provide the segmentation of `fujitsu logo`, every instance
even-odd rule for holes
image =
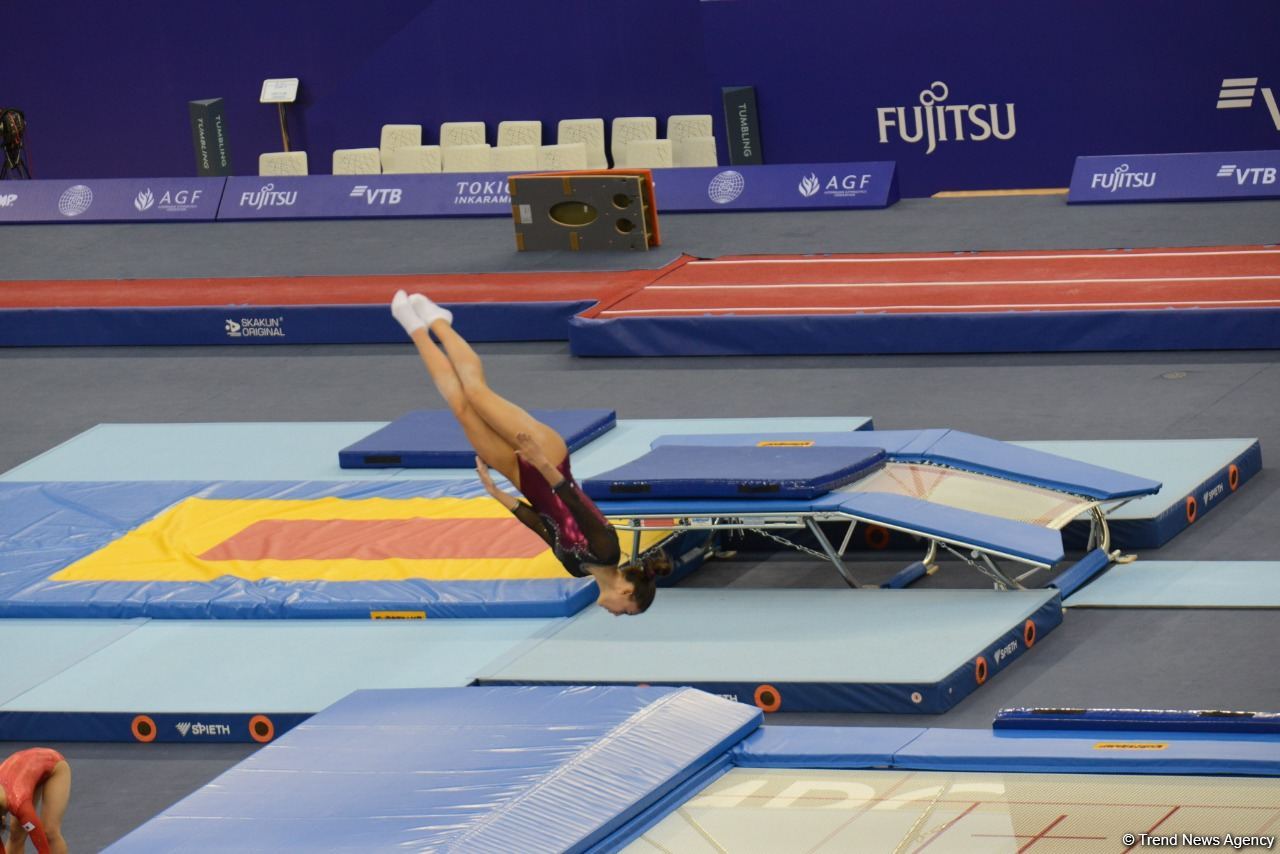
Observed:
[[[1272,89],[1268,87],[1258,88],[1259,78],[1255,77],[1240,78],[1224,78],[1218,95],[1217,110],[1234,109],[1247,109],[1253,106],[1256,92],[1260,92],[1267,107],[1276,130],[1280,132],[1280,109]]]
[[[240,206],[260,210],[265,207],[291,207],[296,203],[298,196],[298,191],[276,191],[273,183],[267,183],[258,190],[242,192],[240,200]]]
[[[1129,164],[1120,164],[1109,172],[1094,173],[1091,178],[1091,189],[1103,189],[1113,193],[1121,189],[1129,189],[1152,188],[1156,184],[1157,173],[1153,171],[1148,172],[1130,171]]]
[[[931,154],[939,143],[953,141],[982,141],[990,139],[1009,140],[1016,135],[1015,105],[1011,103],[961,104],[943,104],[949,97],[949,88],[944,82],[936,81],[919,94],[919,106],[877,107],[877,117],[880,143],[889,143],[889,128],[896,128],[899,140],[909,143],[927,141],[926,155]],[[1002,127],[1001,107],[1004,114]]]

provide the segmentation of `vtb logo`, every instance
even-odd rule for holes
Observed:
[[[1223,79],[1217,102],[1217,109],[1246,109],[1253,106],[1256,92],[1260,92],[1267,107],[1276,130],[1280,132],[1280,108],[1271,87],[1259,88],[1257,86],[1259,78],[1255,77],[1247,78],[1229,78]]]

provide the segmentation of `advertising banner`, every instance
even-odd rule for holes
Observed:
[[[1280,197],[1280,150],[1168,154],[1088,156],[1076,159],[1068,196],[1068,203],[1089,203],[1276,198]]]
[[[0,223],[169,221],[213,221],[216,217],[226,178],[150,178],[146,179],[102,179],[13,181],[0,184]]]

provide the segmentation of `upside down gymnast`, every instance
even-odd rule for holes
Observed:
[[[588,496],[581,491],[571,474],[568,447],[556,431],[488,388],[480,358],[465,339],[451,327],[452,314],[420,294],[407,295],[402,289],[395,294],[390,311],[413,341],[435,385],[457,419],[476,454],[477,472],[487,492],[547,543],[570,575],[594,578],[599,588],[598,604],[615,615],[643,613],[652,603],[656,590],[655,577],[671,572],[670,560],[660,550],[636,564],[620,564],[621,556],[617,533]],[[497,469],[527,499],[527,503],[495,486],[489,469]]]

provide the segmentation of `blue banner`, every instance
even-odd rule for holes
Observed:
[[[233,177],[228,180],[218,220],[395,217],[511,216],[509,189],[505,175],[498,173],[451,173],[288,177]],[[659,213],[737,210],[768,210],[887,207],[898,199],[895,165],[891,160],[874,162],[666,169],[653,171]]]
[[[226,178],[170,178],[7,181],[0,185],[0,223],[159,221],[211,221],[215,219]]]
[[[1280,151],[1238,151],[1228,152],[1094,156],[1077,157],[1067,199],[1069,203],[1090,203],[1265,198],[1280,198]]]

